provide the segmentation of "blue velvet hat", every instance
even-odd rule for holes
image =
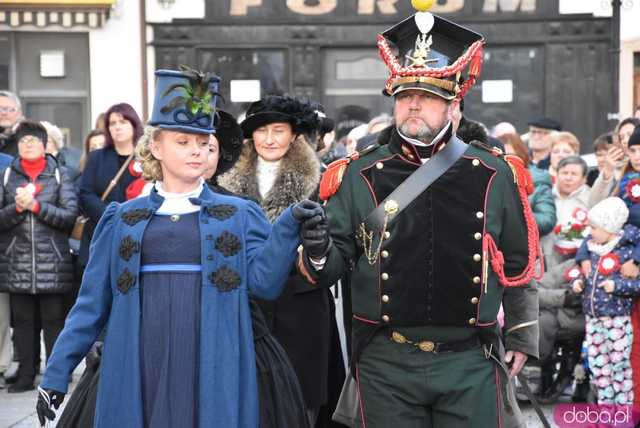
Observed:
[[[159,70],[155,71],[156,79],[156,89],[152,116],[147,124],[160,128],[190,133],[207,134],[213,134],[216,130],[216,106],[220,95],[218,91],[220,80],[215,74],[200,72],[181,65],[180,71],[168,70]]]

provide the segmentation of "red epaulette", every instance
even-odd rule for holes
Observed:
[[[323,174],[320,183],[319,195],[321,200],[326,201],[337,192],[341,184],[344,174],[349,163],[353,160],[357,160],[359,157],[359,152],[355,152],[345,158],[337,160],[331,163]]]
[[[331,163],[323,175],[320,184],[320,196],[321,200],[326,201],[338,191],[348,164],[352,161],[358,160],[362,156],[366,155],[377,149],[381,145],[377,142],[372,142],[363,149],[352,153],[345,158],[337,160]]]

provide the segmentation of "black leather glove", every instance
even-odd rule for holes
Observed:
[[[52,407],[57,410],[63,402],[65,394],[61,392],[49,389],[43,389],[39,387],[38,390],[38,398],[36,406],[37,415],[41,426],[45,426],[46,420],[55,420],[56,415]]]
[[[565,308],[580,308],[582,305],[582,295],[574,292],[574,291],[570,289],[565,291],[563,306]]]
[[[302,223],[306,220],[310,219],[317,216],[324,218],[325,216],[324,210],[321,205],[317,203],[307,199],[300,202],[292,206],[292,214],[296,220]]]
[[[300,234],[302,244],[308,256],[315,259],[320,259],[328,253],[331,241],[328,222],[325,216],[315,216],[301,223]]]

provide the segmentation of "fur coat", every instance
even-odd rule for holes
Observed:
[[[219,177],[218,184],[222,187],[232,192],[255,199],[262,207],[268,219],[272,222],[290,205],[314,196],[318,187],[320,178],[320,164],[312,148],[302,138],[298,138],[292,144],[282,160],[278,174],[272,188],[264,198],[260,195],[257,174],[257,165],[258,155],[252,140],[248,140],[245,144],[238,160],[233,168]]]
[[[282,293],[276,301],[257,300],[264,315],[270,331],[285,350],[291,362],[300,383],[307,408],[318,409],[327,402],[330,355],[330,351],[334,338],[331,326],[335,322],[328,289],[316,287],[308,283],[293,269]],[[219,177],[218,184],[227,190],[256,200],[262,207],[268,219],[272,221],[289,206],[306,198],[315,199],[320,177],[320,164],[313,149],[301,137],[291,144],[281,163],[273,185],[263,199],[260,193],[257,175],[257,167],[258,155],[251,140],[246,142],[238,161],[233,168]]]

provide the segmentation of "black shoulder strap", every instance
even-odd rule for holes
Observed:
[[[468,146],[453,134],[444,148],[436,153],[430,160],[425,163],[414,172],[403,182],[381,203],[368,215],[364,222],[368,229],[379,232],[383,230],[385,222],[389,223],[418,196],[422,193],[435,181],[451,167],[461,157]]]

